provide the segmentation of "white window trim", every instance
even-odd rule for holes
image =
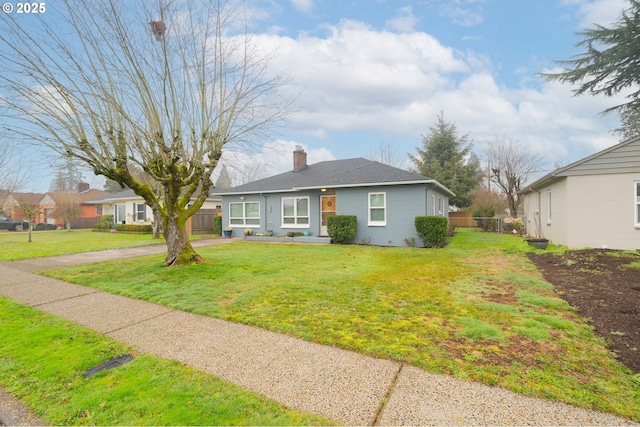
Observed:
[[[281,197],[281,229],[309,229],[311,220],[310,213],[311,209],[309,196],[305,196],[301,197]],[[292,218],[294,218],[295,223],[292,224],[284,222],[285,215],[284,214],[284,204],[285,200],[294,200],[293,206],[294,208],[294,214]],[[298,204],[298,200],[307,199],[307,208],[308,212],[307,216],[299,216],[297,210]],[[307,222],[305,225],[304,223],[298,224],[298,218],[307,218]]]
[[[229,202],[228,208],[229,210],[229,216],[228,227],[235,228],[260,228],[261,218],[261,206],[259,201],[241,201],[239,202]],[[258,204],[258,224],[247,224],[246,207],[248,203],[254,204]],[[243,204],[243,217],[231,217],[231,204]],[[241,219],[243,224],[232,224],[231,222],[233,218],[234,220]],[[250,218],[255,220],[257,218]]]
[[[386,196],[386,192],[369,192],[368,195],[368,226],[386,226],[387,220]],[[371,209],[383,209],[384,213],[384,221],[373,221],[371,218]],[[381,207],[371,207],[371,195],[379,195],[383,195],[384,205]]]
[[[134,222],[145,222],[146,220],[146,205],[144,204],[134,204]],[[141,219],[139,218],[139,214],[142,214],[143,218]],[[142,211],[138,211],[140,206],[142,206]]]
[[[640,228],[640,220],[639,213],[638,211],[640,206],[640,202],[638,194],[638,187],[640,187],[640,181],[636,181],[634,182],[633,191],[633,206],[634,212],[635,226],[636,228]]]
[[[552,208],[551,204],[552,200],[552,193],[551,189],[547,189],[547,225],[551,225],[552,221]]]

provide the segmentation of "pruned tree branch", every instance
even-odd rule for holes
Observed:
[[[62,155],[78,159],[90,166],[94,172],[133,190],[162,218],[164,235],[168,246],[167,263],[173,263],[179,255],[188,260],[200,260],[191,247],[184,228],[187,219],[199,209],[209,195],[211,176],[226,146],[262,142],[271,129],[285,118],[289,104],[278,96],[278,89],[288,81],[283,76],[270,74],[269,57],[258,49],[242,2],[217,0],[209,1],[181,1],[131,2],[127,0],[105,0],[93,2],[62,0],[59,12],[27,17],[5,14],[0,17],[0,59],[7,69],[0,76],[0,87],[13,116],[8,128],[15,137],[39,141]],[[152,179],[152,184],[139,180],[140,168]]]

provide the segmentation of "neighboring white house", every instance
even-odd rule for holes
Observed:
[[[102,206],[102,215],[113,215],[115,224],[150,224],[153,220],[153,212],[151,208],[146,205],[143,198],[135,194],[131,188],[99,199],[84,202]],[[204,203],[199,212],[206,212],[211,216],[221,209],[221,198],[209,197]]]
[[[528,235],[539,238],[547,238],[556,244],[565,245],[571,248],[591,247],[633,250],[640,249],[640,136],[623,142],[564,167],[558,169],[538,180],[520,192],[524,194],[524,224]]]

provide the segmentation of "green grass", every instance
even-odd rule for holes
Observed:
[[[289,410],[272,401],[211,376],[179,364],[147,355],[136,355],[133,361],[115,369],[102,372],[91,378],[83,379],[83,373],[89,368],[119,355],[134,353],[133,349],[75,324],[23,306],[0,297],[0,384],[21,399],[50,425],[323,425],[329,423],[326,419]]]
[[[403,361],[435,373],[453,374],[460,378],[498,385],[529,395],[543,397],[640,419],[640,391],[629,370],[617,362],[585,321],[577,316],[568,304],[558,297],[525,255],[531,249],[521,238],[462,230],[445,249],[389,248],[350,245],[311,246],[241,242],[199,250],[209,263],[181,268],[163,268],[161,255],[50,271],[45,274],[114,293],[166,305],[173,308],[256,326],[313,341],[383,358]]]
[[[3,249],[0,253],[0,261],[9,261],[90,251],[148,245],[153,244],[164,244],[164,239],[153,239],[150,234],[138,234],[116,233],[93,232],[89,230],[53,230],[49,231],[32,231],[32,242],[28,243],[28,232],[0,232],[0,245]]]

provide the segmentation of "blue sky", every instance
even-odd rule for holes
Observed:
[[[447,121],[455,123],[460,134],[469,133],[475,152],[482,158],[483,147],[496,138],[509,137],[545,157],[548,171],[556,164],[567,164],[617,143],[619,139],[609,131],[618,126],[617,115],[601,116],[599,111],[621,102],[622,98],[573,97],[569,86],[541,81],[537,73],[554,69],[554,60],[565,59],[580,52],[573,46],[578,40],[575,33],[597,23],[609,26],[627,4],[624,0],[249,0],[249,4],[262,30],[257,42],[276,49],[272,65],[275,71],[288,73],[293,80],[287,91],[300,96],[287,126],[275,141],[265,141],[263,148],[252,153],[228,152],[223,158],[232,169],[249,168],[262,177],[291,169],[291,151],[296,144],[307,149],[309,163],[340,158],[370,157],[381,144],[388,144],[406,163],[407,153],[414,153],[441,111]],[[46,191],[48,186],[47,172],[40,172],[25,190]],[[87,176],[97,186],[99,181]]]

